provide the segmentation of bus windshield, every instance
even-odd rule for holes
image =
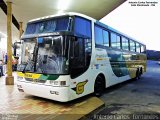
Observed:
[[[64,38],[61,36],[51,36],[47,37],[43,37],[39,38],[29,39],[24,40],[24,42],[22,48],[22,54],[21,63],[24,67],[22,67],[18,70],[21,71],[30,72],[46,74],[68,74],[68,51],[68,43],[66,39],[62,39]],[[25,63],[25,66],[24,65]]]
[[[48,20],[32,22],[27,24],[27,29],[26,27],[25,35],[35,34],[46,33],[56,32],[63,31],[70,31],[71,24],[70,19],[70,17],[63,17],[59,18],[53,18]]]

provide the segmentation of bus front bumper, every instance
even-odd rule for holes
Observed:
[[[60,86],[54,87],[50,85],[39,84],[35,83],[27,82],[23,82],[17,81],[17,86],[19,91],[22,92],[26,92],[24,93],[40,97],[49,99],[57,101],[64,102],[70,101],[69,92],[69,87],[58,87]]]

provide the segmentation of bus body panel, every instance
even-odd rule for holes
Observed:
[[[50,86],[39,84],[28,82],[19,82],[18,80],[17,85],[22,87],[18,89],[22,89],[26,94],[28,94],[40,97],[49,99],[57,101],[66,102],[70,100],[69,87],[56,87]]]
[[[89,17],[79,14],[75,14],[76,15],[91,21],[92,37],[92,48],[90,64],[87,70],[78,76],[74,78],[71,77],[71,75],[59,75],[59,77],[53,80],[54,79],[47,80],[46,78],[46,83],[44,84],[37,83],[31,82],[33,81],[27,82],[25,81],[25,77],[22,73],[17,75],[20,77],[23,77],[23,81],[18,81],[17,85],[18,89],[22,89],[25,93],[49,99],[58,101],[65,102],[73,100],[94,92],[94,87],[97,76],[101,74],[104,75],[105,81],[105,86],[106,88],[111,86],[125,81],[136,77],[136,72],[138,67],[143,69],[142,73],[146,71],[146,56],[145,54],[128,51],[127,51],[120,49],[115,49],[111,47],[97,47],[95,41],[95,33],[94,26],[95,28],[95,23],[101,26],[107,30],[110,30],[116,32],[125,36],[125,35],[117,31],[116,31],[108,26],[101,24],[94,19],[92,19]],[[113,57],[114,59],[114,55],[118,55],[120,54],[122,58],[123,56],[123,60],[118,60],[117,58],[117,61],[112,60]],[[66,82],[66,86],[59,86],[60,81],[64,81]],[[36,20],[31,21],[29,22],[33,22],[41,20],[41,19],[34,19]],[[129,59],[128,60],[128,55],[129,56],[135,60]],[[74,13],[70,14],[72,13],[68,14],[74,16]],[[42,17],[42,20],[47,19]],[[51,16],[51,18],[53,17],[55,16]],[[46,77],[42,77],[40,78],[44,78]],[[32,73],[35,74],[37,73]],[[56,85],[57,82],[57,87]]]

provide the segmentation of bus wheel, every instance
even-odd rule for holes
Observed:
[[[141,66],[140,71],[140,77],[143,73],[143,68]]]
[[[105,88],[105,83],[103,77],[99,76],[96,78],[96,79],[94,87],[94,92],[95,96],[99,96],[97,97],[101,96]]]
[[[138,79],[140,79],[142,74],[143,74],[143,70],[142,67],[139,68]]]
[[[141,74],[140,73],[140,68],[137,68],[136,73],[136,79],[135,77],[136,80],[140,79]]]

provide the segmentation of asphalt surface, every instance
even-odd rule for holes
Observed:
[[[144,119],[148,120],[151,119],[155,119],[160,120],[160,65],[158,65],[157,61],[148,61],[147,64],[147,72],[142,75],[141,79],[137,80],[130,80],[126,82],[116,85],[106,89],[104,95],[99,98],[105,102],[105,107],[88,117],[88,119],[92,119],[96,120],[101,119],[107,120],[116,119],[124,120],[125,119],[135,119],[139,120],[140,119]],[[118,117],[116,116],[119,115]]]

